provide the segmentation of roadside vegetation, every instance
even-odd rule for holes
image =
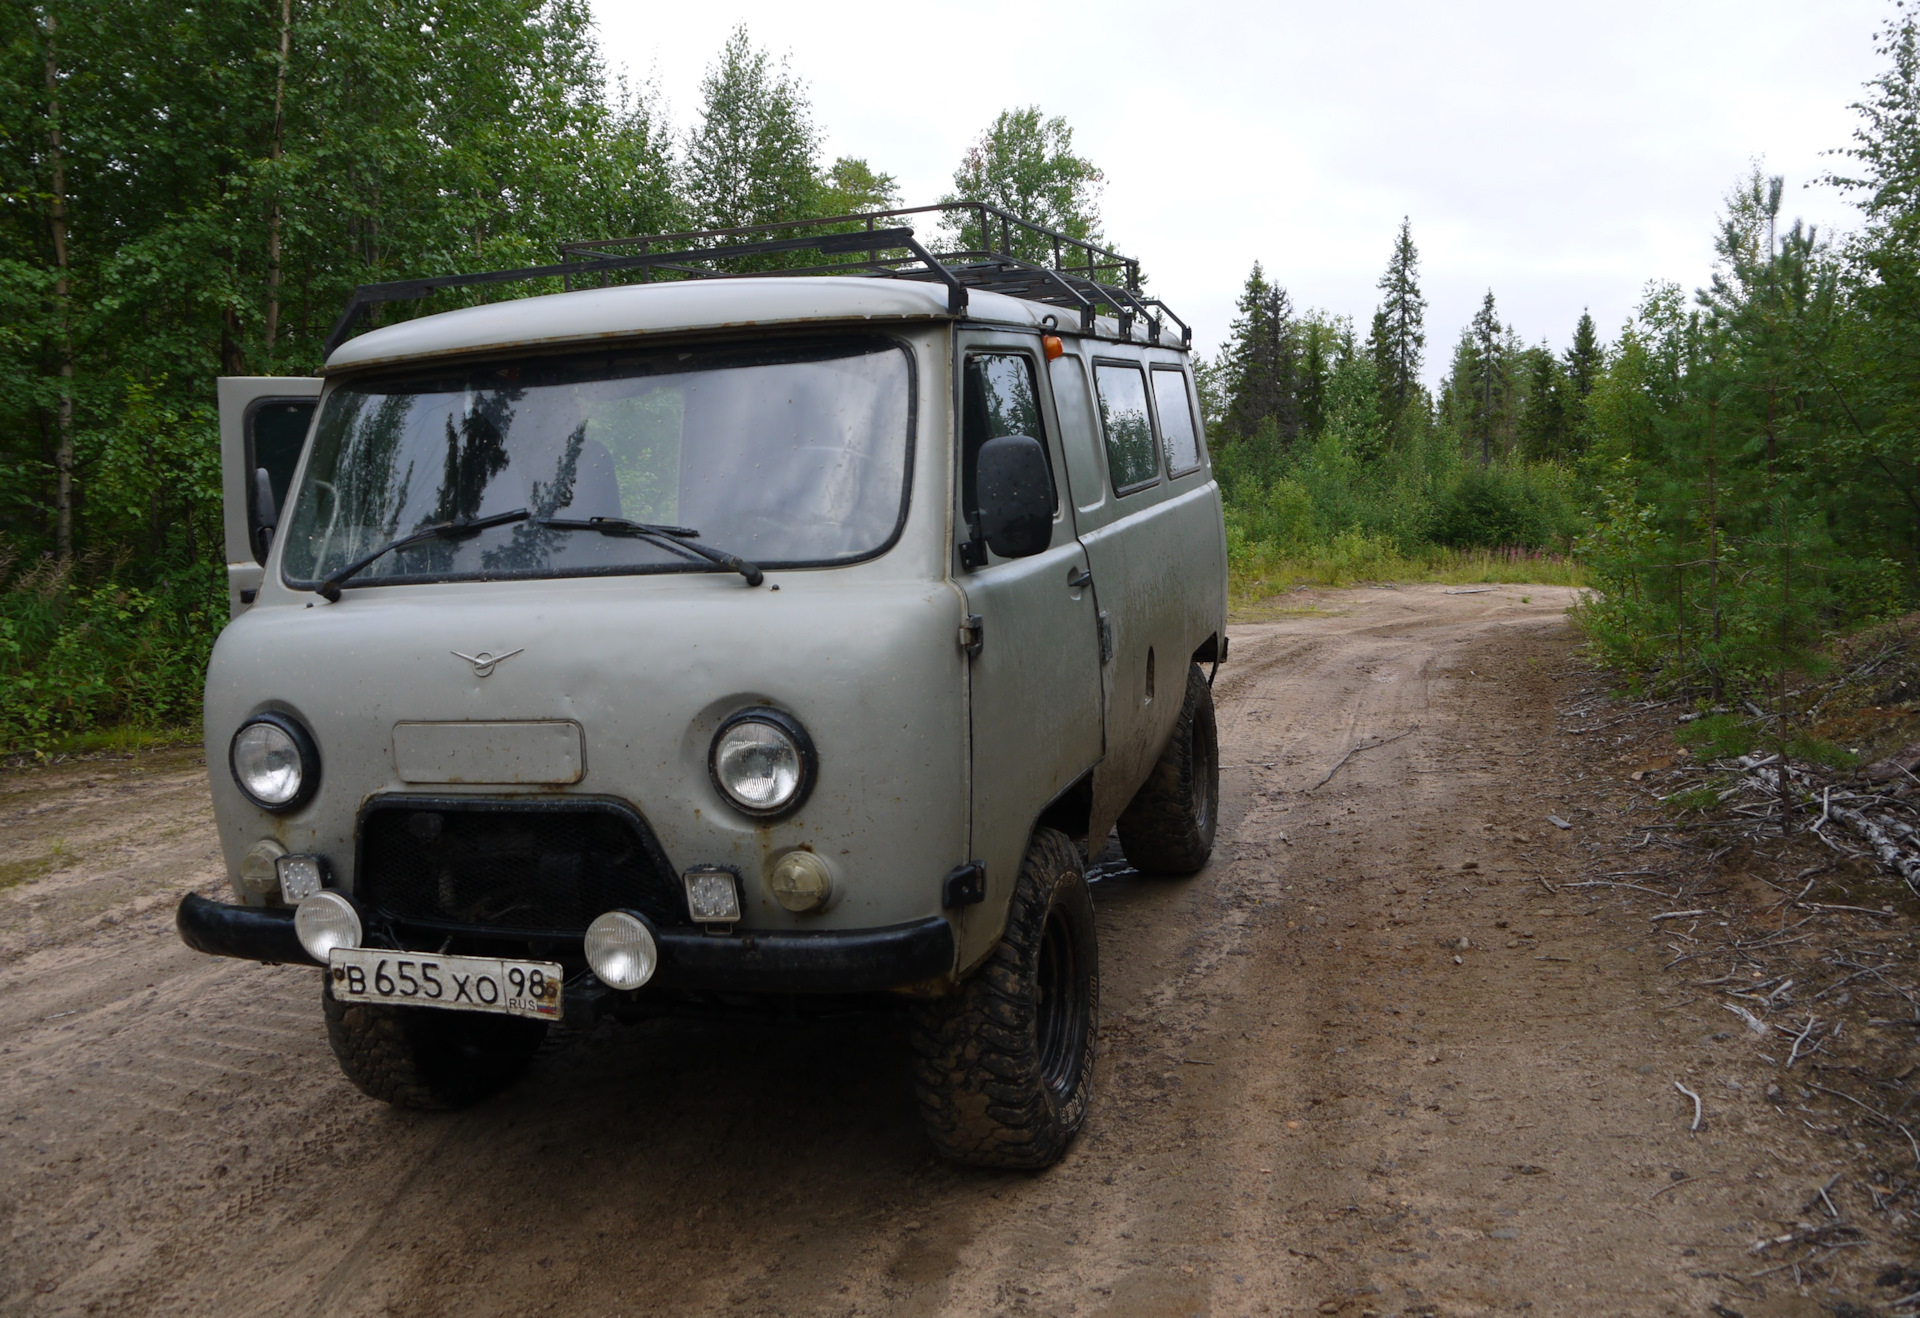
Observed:
[[[563,241],[802,218],[899,203],[894,177],[861,158],[827,159],[804,80],[737,30],[712,60],[691,117],[674,124],[653,87],[608,80],[583,0],[445,0],[113,3],[10,6],[0,29],[0,464],[0,753],[37,752],[192,725],[206,655],[226,616],[213,381],[221,374],[308,374],[347,292],[360,282],[548,261]],[[1252,266],[1227,343],[1199,372],[1210,441],[1225,494],[1234,599],[1244,608],[1308,582],[1528,582],[1595,587],[1579,615],[1598,656],[1638,690],[1781,711],[1794,674],[1819,672],[1833,638],[1920,604],[1920,67],[1913,20],[1899,9],[1880,35],[1887,71],[1868,88],[1839,179],[1860,200],[1859,228],[1835,238],[1786,219],[1783,182],[1756,172],[1729,196],[1712,284],[1694,294],[1660,283],[1611,339],[1585,314],[1557,341],[1528,339],[1503,319],[1494,291],[1451,342],[1431,341],[1412,221],[1393,234],[1370,319],[1295,307],[1277,274]],[[980,197],[1078,235],[1103,241],[1100,169],[1075,152],[1070,126],[1029,105],[1002,112],[955,166],[951,197]],[[439,310],[496,293],[455,291],[385,316]],[[1437,390],[1423,373],[1435,352],[1447,354]]]

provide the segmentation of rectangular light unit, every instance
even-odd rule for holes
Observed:
[[[730,925],[739,921],[741,914],[738,878],[731,870],[715,866],[697,866],[686,871],[683,876],[691,919],[697,923],[713,925]]]

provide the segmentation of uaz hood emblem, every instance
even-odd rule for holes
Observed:
[[[483,678],[488,677],[498,664],[524,651],[524,647],[499,654],[494,654],[484,650],[474,654],[467,654],[456,650],[449,652],[473,665],[475,677]]]

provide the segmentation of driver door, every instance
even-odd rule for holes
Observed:
[[[1038,337],[980,331],[957,335],[961,471],[957,483],[955,577],[979,623],[977,651],[970,660],[972,772],[972,855],[984,863],[987,901],[963,908],[965,948],[976,953],[996,938],[1031,830],[1041,810],[1084,775],[1101,756],[1104,738],[1098,628],[1086,554],[1077,537],[1066,498],[1059,438],[1040,385],[1045,378]],[[969,544],[974,505],[973,459],[986,439],[1022,433],[1040,440],[1048,453],[1056,495],[1051,543],[1039,553],[1009,561]],[[990,911],[994,929],[974,927]]]
[[[218,380],[225,545],[229,587],[230,616],[236,617],[251,606],[262,582],[267,546],[255,530],[284,512],[292,478],[307,439],[323,380],[303,377],[226,377]],[[274,507],[270,510],[256,506],[253,473],[262,467],[268,472]]]

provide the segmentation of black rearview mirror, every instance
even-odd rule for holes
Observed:
[[[993,438],[981,445],[976,458],[976,485],[981,533],[991,551],[1004,558],[1019,558],[1039,553],[1050,546],[1054,499],[1046,454],[1040,442],[1028,435],[1012,435]]]
[[[256,467],[252,477],[251,521],[250,536],[256,559],[264,565],[277,523],[277,506],[268,469],[264,467]]]

